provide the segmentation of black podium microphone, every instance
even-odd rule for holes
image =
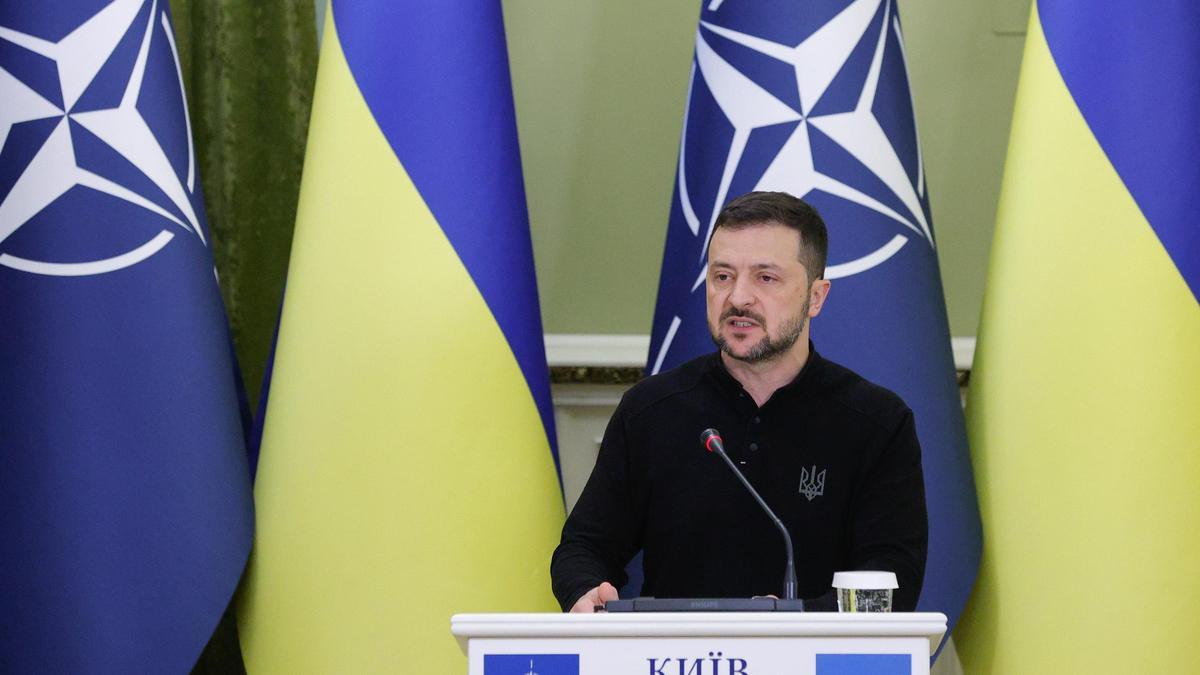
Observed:
[[[784,579],[784,600],[797,600],[797,583],[794,564],[793,545],[790,535],[782,522],[770,508],[725,452],[720,434],[716,429],[708,428],[702,432],[701,439],[704,446],[709,452],[713,452],[722,458],[782,533],[785,542],[787,558]]]

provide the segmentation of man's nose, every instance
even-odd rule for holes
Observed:
[[[739,277],[735,279],[728,301],[735,307],[742,308],[752,305],[755,299],[751,285],[750,280],[744,277]]]

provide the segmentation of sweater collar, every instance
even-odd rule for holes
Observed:
[[[790,395],[800,391],[816,378],[824,360],[818,353],[813,342],[809,340],[809,356],[801,370],[792,380],[775,391],[769,400],[773,400],[782,395]],[[742,385],[726,368],[718,350],[709,355],[708,366],[710,373],[717,383],[721,390],[736,398],[745,392]]]

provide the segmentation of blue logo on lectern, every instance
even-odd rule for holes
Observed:
[[[579,654],[485,654],[484,659],[484,675],[579,675]]]
[[[912,675],[912,657],[908,654],[816,654],[816,675]]]

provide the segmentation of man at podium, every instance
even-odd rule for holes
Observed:
[[[644,595],[662,598],[743,598],[782,594],[786,547],[774,524],[722,459],[706,451],[699,438],[705,429],[720,430],[728,456],[784,524],[795,543],[798,595],[830,607],[834,571],[863,569],[893,571],[899,582],[893,602],[897,611],[914,610],[924,573],[928,533],[920,452],[912,412],[897,395],[820,356],[809,338],[809,320],[819,316],[832,284],[823,277],[828,246],[826,226],[814,208],[785,192],[753,192],[733,200],[719,213],[710,242],[706,283],[707,320],[717,351],[640,382],[626,393],[607,426],[595,468],[565,525],[551,564],[552,589],[564,610],[588,612],[614,598],[627,579],[623,569],[639,550],[643,550]]]

